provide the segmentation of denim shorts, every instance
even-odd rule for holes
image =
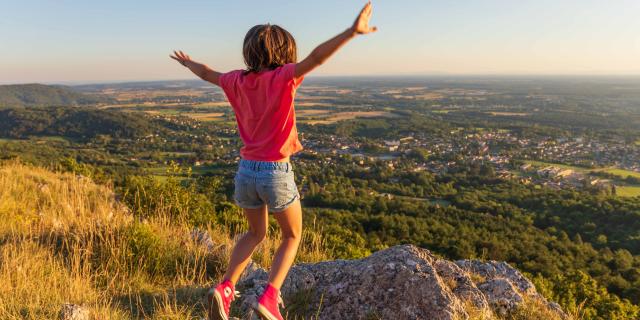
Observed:
[[[235,203],[242,208],[253,209],[262,207],[266,204],[269,212],[280,212],[284,210],[294,203],[300,196],[295,182],[293,169],[291,164],[286,162],[272,162],[248,160],[241,159],[239,165],[234,181],[235,185],[234,198]]]

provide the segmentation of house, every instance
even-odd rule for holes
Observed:
[[[527,171],[533,166],[529,163],[527,163],[522,165],[521,164],[520,169],[522,171]]]

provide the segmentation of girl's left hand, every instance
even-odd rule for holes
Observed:
[[[352,31],[357,34],[365,34],[372,33],[377,31],[377,27],[369,27],[369,23],[372,13],[372,4],[370,0],[364,7],[359,14],[351,28]]]
[[[181,64],[186,67],[187,62],[188,62],[192,61],[189,55],[186,54],[181,51],[174,51],[174,55],[170,55],[171,58],[177,61]]]

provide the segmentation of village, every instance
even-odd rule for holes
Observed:
[[[556,188],[589,188],[615,192],[618,181],[626,178],[622,176],[595,174],[609,168],[640,175],[640,146],[619,141],[601,141],[584,137],[558,138],[547,136],[523,138],[506,130],[482,130],[458,128],[442,135],[430,135],[417,131],[392,139],[375,139],[317,132],[301,132],[300,137],[305,149],[298,157],[298,161],[315,162],[319,165],[328,165],[338,158],[349,158],[366,171],[375,166],[383,166],[391,170],[399,168],[416,172],[425,171],[438,175],[454,172],[471,165],[489,166],[494,175],[503,179],[513,179],[521,183]],[[234,128],[221,127],[206,133],[201,132],[181,136],[180,140],[199,144],[204,152],[193,153],[179,159],[203,170],[208,166],[218,163],[232,164],[239,159],[239,141],[234,137],[238,134]],[[175,118],[177,125],[193,128],[195,132],[202,128],[202,123],[191,119]],[[151,136],[143,138],[149,141],[160,138]],[[165,136],[161,143],[170,143]]]

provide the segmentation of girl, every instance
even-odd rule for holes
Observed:
[[[342,46],[357,35],[375,32],[377,28],[368,26],[372,10],[370,1],[364,7],[351,27],[314,49],[308,57],[297,64],[297,50],[294,38],[284,29],[276,25],[257,25],[249,30],[244,39],[243,52],[246,70],[237,70],[222,74],[194,61],[181,51],[174,52],[173,58],[204,80],[219,86],[223,89],[235,113],[240,136],[244,145],[240,150],[241,158],[235,178],[234,201],[242,208],[249,225],[249,231],[240,238],[234,247],[227,270],[221,283],[209,291],[209,319],[228,320],[230,303],[234,298],[234,286],[248,263],[254,250],[266,235],[268,223],[268,212],[272,212],[282,231],[282,242],[275,255],[269,275],[268,284],[263,293],[253,308],[264,319],[271,320],[282,319],[279,309],[280,289],[293,262],[301,239],[302,223],[302,212],[292,166],[289,161],[291,155],[302,150],[298,137],[293,103],[296,91],[302,82],[305,75],[323,63]]]

